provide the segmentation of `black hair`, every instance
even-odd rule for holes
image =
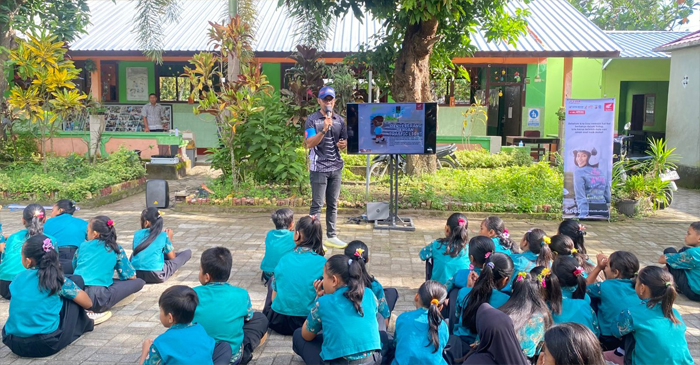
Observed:
[[[546,233],[540,229],[533,229],[526,232],[523,239],[528,243],[528,250],[537,255],[536,265],[541,266],[549,266],[554,257],[550,246],[551,242],[551,238],[547,237]]]
[[[518,253],[519,249],[517,245],[515,245],[506,232],[505,223],[500,217],[496,216],[491,216],[486,218],[483,222],[487,229],[494,231],[500,243],[503,248],[509,250],[513,253]]]
[[[224,247],[214,247],[206,250],[202,253],[201,260],[201,269],[203,274],[208,274],[213,282],[224,282],[228,281],[232,267],[232,256],[230,250]]]
[[[46,215],[44,208],[41,205],[33,203],[34,204],[30,204],[24,208],[22,217],[24,220],[27,231],[25,238],[29,238],[39,234],[43,234],[43,226],[45,221]]]
[[[133,250],[133,256],[134,256],[148,248],[153,241],[162,233],[163,229],[163,220],[158,209],[154,207],[150,207],[142,211],[140,219],[142,229],[146,229],[146,222],[150,223],[148,236]]]
[[[474,236],[469,242],[469,251],[470,259],[472,263],[476,267],[481,268],[486,261],[486,256],[495,253],[495,246],[493,241],[489,238],[485,236]]]
[[[561,314],[562,308],[562,292],[558,277],[556,275],[552,275],[551,269],[543,266],[537,266],[530,271],[531,279],[537,284],[543,299],[549,306],[553,314]]]
[[[362,281],[367,288],[371,288],[374,277],[369,274],[366,268],[366,265],[369,259],[369,250],[367,245],[363,241],[355,240],[348,243],[344,250],[344,255],[350,258],[357,258],[363,261]]]
[[[350,258],[344,255],[335,255],[328,259],[326,265],[326,269],[329,275],[337,275],[349,289],[342,294],[352,302],[355,309],[361,316],[365,315],[362,307],[362,303],[364,295],[365,286],[362,281],[362,271],[365,263],[357,257]]]
[[[309,248],[314,252],[324,257],[325,253],[322,242],[323,236],[323,229],[320,220],[315,216],[302,216],[297,222],[295,226],[295,231],[299,232],[302,236],[303,240],[297,243],[297,247],[305,247]]]
[[[156,96],[157,97],[156,93],[151,93],[150,92],[149,97],[152,96]]]
[[[159,306],[165,314],[171,314],[175,322],[179,324],[187,324],[192,322],[199,300],[196,292],[190,287],[183,285],[175,285],[165,290],[161,295],[158,302]]]
[[[97,239],[104,242],[105,247],[114,252],[117,253],[120,251],[119,246],[117,243],[117,237],[116,230],[114,226],[114,222],[107,216],[97,216],[90,220],[90,226],[92,230],[98,233]]]
[[[462,316],[462,325],[467,328],[473,333],[477,333],[476,322],[476,313],[481,304],[490,302],[493,289],[500,290],[501,288],[497,287],[497,282],[511,277],[513,273],[514,267],[512,259],[508,255],[501,253],[492,253],[486,260],[478,279],[476,281],[473,288],[465,298],[462,304],[463,311]]]
[[[272,213],[271,218],[277,230],[288,229],[291,224],[292,224],[294,215],[294,211],[289,208],[283,208],[279,209]]]
[[[586,233],[582,228],[582,226],[579,221],[571,219],[566,219],[560,223],[558,230],[558,234],[566,235],[571,238],[573,242],[575,247],[579,253],[583,254],[587,254],[584,241],[584,237]]]
[[[61,209],[62,211],[63,212],[58,215],[67,214],[72,215],[75,213],[76,209],[75,201],[68,199],[61,199],[55,204],[57,208]]]
[[[692,228],[697,234],[700,234],[700,221],[689,224],[691,229]]]
[[[609,256],[608,260],[608,264],[611,270],[617,270],[620,274],[621,278],[626,279],[630,279],[634,278],[637,274],[639,270],[640,266],[638,259],[633,253],[626,251],[615,251]]]
[[[464,249],[468,239],[468,220],[466,216],[461,213],[453,213],[448,219],[446,223],[450,230],[450,235],[447,237],[438,239],[442,246],[446,246],[445,255],[449,255],[451,257],[455,257]]]
[[[562,287],[576,287],[576,288],[572,296],[573,299],[584,299],[586,294],[586,287],[587,285],[585,275],[585,270],[580,266],[578,261],[574,257],[566,256],[558,256],[554,261],[552,265],[552,273],[557,276],[559,282]]]
[[[599,341],[591,330],[585,326],[577,323],[569,322],[556,325],[545,332],[544,340],[547,351],[553,356],[555,365],[605,365],[606,363],[603,356],[603,352]]]
[[[595,266],[588,262],[588,255],[580,252],[576,247],[573,240],[568,235],[559,234],[551,237],[551,241],[550,248],[555,255],[555,256],[572,256],[578,261],[579,265],[584,268],[587,273],[592,272]]]
[[[649,288],[651,296],[646,304],[650,309],[660,302],[663,315],[675,324],[680,323],[673,311],[673,307],[677,294],[674,284],[673,276],[667,271],[662,268],[655,266],[648,266],[639,271],[637,280]]]
[[[418,294],[423,308],[428,308],[428,338],[430,342],[427,346],[433,345],[434,349],[433,353],[437,352],[440,346],[439,335],[439,327],[444,319],[438,307],[443,304],[447,296],[446,286],[434,280],[428,280],[422,284],[418,290]],[[437,306],[434,301],[438,302]]]
[[[545,329],[552,325],[552,319],[550,311],[541,295],[537,284],[530,273],[520,272],[513,275],[517,275],[516,279],[512,284],[512,293],[509,300],[498,309],[509,315],[514,325],[516,334],[535,314],[539,313],[543,315],[545,319]]]
[[[60,264],[57,250],[56,243],[51,241],[48,237],[42,234],[38,234],[29,238],[22,247],[23,256],[32,260],[38,269],[39,285],[39,289],[48,291],[50,296],[59,292],[63,285],[64,281],[63,271]]]

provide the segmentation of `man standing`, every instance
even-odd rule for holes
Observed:
[[[162,106],[157,103],[157,97],[155,93],[151,93],[149,96],[149,103],[145,105],[142,109],[143,123],[145,132],[164,132],[161,120],[162,112]],[[163,156],[167,156],[171,155],[169,146],[165,145],[158,145],[159,155]]]
[[[337,203],[339,196],[341,184],[341,175],[344,164],[339,151],[347,147],[347,127],[342,117],[332,111],[336,101],[333,87],[325,86],[319,91],[318,102],[320,106],[320,110],[312,114],[307,118],[305,126],[305,144],[310,150],[309,154],[310,164],[310,181],[312,189],[312,202],[310,212],[310,216],[319,216],[325,200],[326,206],[326,232],[327,238],[326,245],[335,248],[345,248],[347,244],[339,239],[336,234]]]

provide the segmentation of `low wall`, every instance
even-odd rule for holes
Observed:
[[[181,137],[172,136],[167,133],[123,132],[104,132],[101,137],[100,146],[100,155],[106,156],[123,146],[129,150],[140,150],[142,159],[149,159],[153,156],[159,154],[158,145],[178,145],[183,141]],[[46,143],[47,151],[59,156],[67,156],[74,153],[85,155],[88,151],[89,132],[61,132],[51,138]]]

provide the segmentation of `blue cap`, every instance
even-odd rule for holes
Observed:
[[[330,96],[334,98],[336,97],[335,92],[333,88],[329,86],[325,86],[321,88],[319,92],[319,97],[320,99],[324,99],[328,96]]]

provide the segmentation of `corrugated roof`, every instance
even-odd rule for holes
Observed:
[[[477,48],[475,56],[531,56],[550,57],[563,56],[616,57],[620,48],[604,33],[565,0],[534,0],[527,4],[519,1],[509,2],[508,11],[514,14],[517,8],[529,8],[531,13],[528,19],[528,32],[513,45],[501,41],[487,42],[481,31],[472,35],[472,44]],[[70,45],[70,50],[76,52],[113,51],[140,51],[133,29],[133,19],[136,12],[137,0],[89,0],[88,4],[91,10],[91,23],[85,35]],[[211,50],[208,40],[209,21],[219,21],[225,14],[228,0],[181,0],[182,10],[179,23],[165,25],[164,30],[164,51],[189,52]],[[254,48],[256,53],[290,54],[299,42],[294,36],[296,27],[294,20],[288,17],[284,9],[277,8],[277,0],[257,0],[258,15]],[[371,35],[382,32],[381,22],[369,18],[361,22],[350,13],[333,23],[334,30],[323,48],[326,53],[355,53],[363,43],[369,43]]]
[[[661,52],[668,52],[679,49],[700,45],[700,31],[696,31],[681,38],[670,42],[654,49],[654,51]]]
[[[618,45],[621,47],[620,58],[670,58],[670,54],[652,51],[656,48],[667,43],[689,34],[690,32],[654,31],[606,31],[605,33]]]

